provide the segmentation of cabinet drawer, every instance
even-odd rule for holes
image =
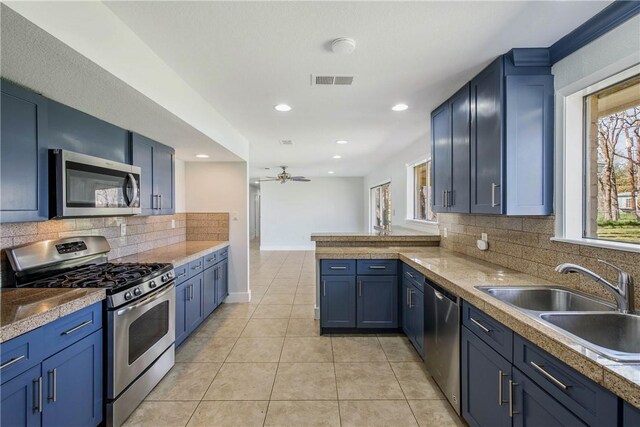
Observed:
[[[220,261],[219,256],[219,252],[213,252],[209,254],[208,254],[203,257],[204,267],[205,270],[211,267]]]
[[[188,264],[184,264],[173,268],[175,269],[174,270],[176,285],[182,283],[188,279]]]
[[[0,377],[2,384],[41,362],[45,355],[44,353],[46,347],[43,341],[43,328],[39,328],[5,342],[0,345]]]
[[[491,317],[465,301],[463,304],[463,324],[477,335],[490,346],[508,360],[512,362],[513,338],[513,333],[510,329]]]
[[[46,348],[47,356],[52,355],[96,331],[102,328],[102,319],[103,313],[101,301],[74,313],[70,314],[42,327],[46,344]]]
[[[574,413],[591,425],[606,426],[615,426],[617,421],[617,397],[611,393],[538,347],[515,334],[514,339],[514,365],[539,385],[548,393]]]
[[[397,268],[398,260],[357,260],[357,275],[397,275]]]
[[[188,264],[188,272],[187,277],[190,278],[202,272],[204,268],[204,262],[203,258],[200,258],[194,261],[193,261]]]
[[[424,287],[425,277],[420,273],[416,270],[409,266],[403,263],[402,266],[402,273],[403,279],[407,280],[420,291],[424,292]]]
[[[230,247],[226,247],[217,251],[217,255],[218,261],[220,261],[228,258],[229,248]]]
[[[355,275],[356,271],[356,260],[343,260],[321,260],[321,275]]]

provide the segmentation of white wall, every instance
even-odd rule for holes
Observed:
[[[249,190],[249,235],[250,239],[256,238],[259,234],[259,224],[257,223],[259,220],[259,208],[256,207],[256,199],[258,199],[260,194],[259,188],[254,185],[250,185]]]
[[[175,209],[176,213],[186,212],[186,199],[185,166],[185,162],[176,158],[175,163]]]
[[[186,200],[186,208],[188,212],[230,212],[229,235],[230,241],[229,264],[229,296],[226,302],[246,302],[250,300],[249,271],[248,204],[248,171],[246,162],[187,162],[185,166]]]
[[[361,214],[364,201],[362,192],[363,178],[356,178],[312,178],[310,183],[290,182],[283,184],[272,182],[261,183],[261,214],[260,229],[262,250],[309,250],[315,247],[309,236],[315,232],[357,232],[365,229]]]
[[[424,139],[416,141],[385,162],[374,168],[368,175],[364,177],[363,190],[364,203],[363,210],[363,221],[366,228],[370,227],[370,188],[391,181],[392,227],[400,227],[429,232],[439,232],[436,226],[410,220],[407,220],[407,164],[430,157],[430,138],[426,135]],[[427,135],[431,134],[429,129]]]

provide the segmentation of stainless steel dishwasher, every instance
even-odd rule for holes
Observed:
[[[425,280],[425,304],[424,311],[425,315],[424,358],[426,367],[449,401],[458,414],[460,414],[460,299],[431,281]]]

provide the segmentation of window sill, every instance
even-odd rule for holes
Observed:
[[[554,241],[573,244],[594,247],[605,249],[624,251],[629,252],[640,253],[640,245],[636,244],[619,242],[607,241],[603,240],[582,238],[583,239],[574,239],[559,237],[552,237],[551,240]]]
[[[406,218],[405,220],[411,222],[427,225],[438,225],[438,222],[436,221],[421,220],[417,219],[410,218]]]

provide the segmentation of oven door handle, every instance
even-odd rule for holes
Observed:
[[[131,183],[132,192],[132,196],[128,205],[129,207],[133,207],[135,203],[138,196],[138,184],[135,178],[135,177],[132,173],[128,173],[128,178]]]
[[[172,284],[168,289],[145,299],[136,304],[121,309],[117,311],[117,315],[119,316],[129,312],[129,311],[137,309],[152,302],[161,298],[167,294],[175,288],[175,285]]]

